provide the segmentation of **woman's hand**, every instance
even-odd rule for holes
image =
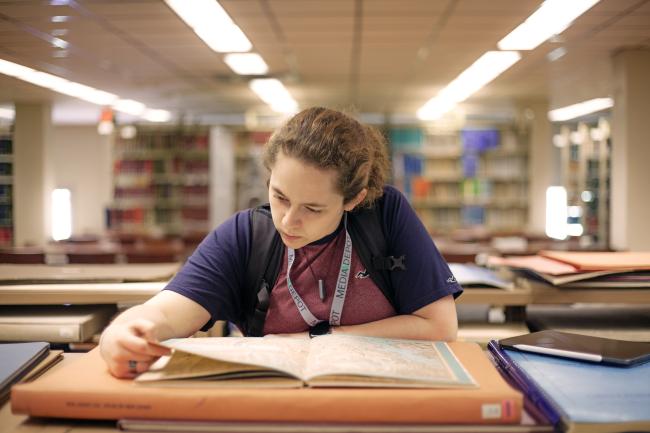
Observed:
[[[167,355],[172,351],[157,344],[156,327],[153,321],[141,318],[137,318],[112,324],[103,331],[100,341],[100,352],[108,367],[110,373],[119,378],[133,378],[138,374],[148,370],[153,362],[163,355]]]

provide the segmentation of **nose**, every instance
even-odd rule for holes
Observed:
[[[299,219],[298,209],[291,207],[289,207],[282,218],[282,223],[285,228],[290,230],[294,228],[299,227],[300,223],[300,217]]]

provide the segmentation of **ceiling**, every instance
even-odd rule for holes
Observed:
[[[413,115],[418,108],[486,51],[496,49],[497,42],[532,13],[542,0],[219,0],[221,4],[248,37],[270,67],[269,75],[280,78],[300,106],[323,105],[369,113]],[[212,51],[160,0],[72,0],[68,1],[0,0],[0,58],[11,61],[145,103],[148,107],[165,109],[188,116],[222,116],[267,109],[249,88],[245,79],[234,74],[223,62],[223,55]],[[602,0],[557,37],[528,52],[522,52],[522,60],[468,100],[466,105],[486,108],[516,105],[529,100],[545,100],[555,107],[595,97],[612,96],[611,54],[626,47],[650,49],[650,0]],[[0,102],[52,100],[60,119],[97,119],[97,107],[0,74]],[[67,58],[57,58],[51,42],[53,30],[68,29],[60,38],[69,43]],[[568,53],[551,63],[546,54],[562,46]],[[70,16],[68,22],[52,23],[52,16]]]

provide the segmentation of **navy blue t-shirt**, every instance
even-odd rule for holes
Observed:
[[[244,290],[245,274],[249,256],[253,247],[251,243],[250,210],[244,210],[236,213],[206,237],[165,289],[172,290],[197,302],[210,313],[211,319],[202,329],[207,329],[217,320],[236,322],[241,315],[241,290]],[[390,272],[395,295],[396,314],[409,314],[439,299],[451,294],[457,297],[462,291],[423,225],[402,193],[393,187],[386,186],[382,197],[383,221],[389,255],[397,257],[406,255],[406,270]],[[306,324],[296,324],[294,329],[283,329],[284,332],[302,332]],[[284,262],[277,281],[286,281],[286,263]],[[342,324],[346,325],[346,308],[355,309],[354,305],[345,303]],[[292,270],[291,279],[299,280]],[[299,248],[296,265],[301,257]],[[323,243],[317,240],[309,246]],[[275,287],[287,287],[276,282]],[[309,296],[302,294],[308,304]],[[334,233],[323,238],[332,239]],[[350,285],[348,291],[354,290],[354,285]],[[273,309],[269,309],[269,315],[273,314]]]

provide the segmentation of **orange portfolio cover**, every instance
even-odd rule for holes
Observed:
[[[650,252],[582,252],[560,251],[541,251],[539,254],[545,257],[575,266],[580,271],[617,270],[643,270],[650,269]]]
[[[201,387],[197,388],[144,386],[136,384],[131,380],[117,379],[110,375],[97,349],[31,383],[17,385],[12,388],[11,397],[12,412],[45,417],[91,419],[150,419],[232,421],[254,421],[379,423],[512,424],[520,422],[523,402],[522,395],[507,384],[477,344],[465,342],[453,342],[448,345],[478,384],[479,388],[465,389],[386,389],[305,388],[293,389]]]

